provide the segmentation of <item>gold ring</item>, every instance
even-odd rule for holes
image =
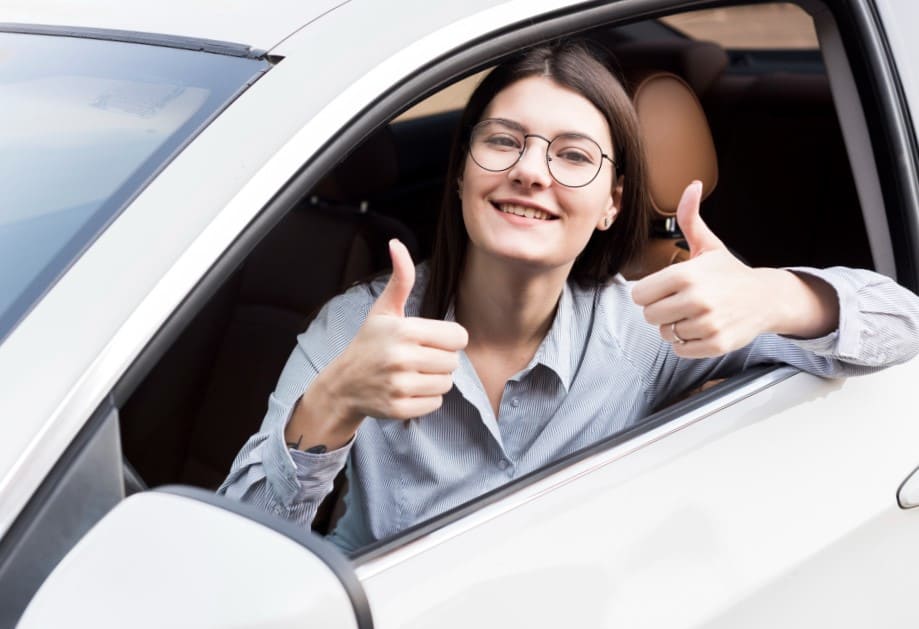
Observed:
[[[685,344],[686,340],[680,337],[677,332],[676,328],[677,322],[673,322],[671,325],[671,331],[673,336],[676,343],[681,344]]]

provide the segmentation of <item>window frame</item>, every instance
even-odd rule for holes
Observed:
[[[523,25],[513,25],[491,32],[483,28],[483,35],[462,48],[418,68],[412,76],[393,85],[366,107],[362,115],[340,129],[325,146],[304,163],[296,176],[287,183],[226,249],[166,321],[112,389],[113,402],[120,408],[201,308],[258,243],[309,190],[363,139],[445,85],[476,72],[523,46],[589,30],[599,25],[648,19],[688,5],[670,0],[625,0],[607,5],[574,6]],[[833,63],[849,64],[853,71],[866,118],[879,111],[892,117],[892,127],[880,122],[868,125],[874,163],[891,167],[879,174],[881,182],[894,182],[894,192],[884,188],[884,206],[890,226],[897,273],[902,284],[914,289],[919,281],[919,262],[914,252],[919,239],[917,187],[904,180],[904,173],[914,173],[917,159],[914,145],[909,166],[895,163],[896,149],[910,143],[902,109],[905,103],[877,19],[864,0],[846,4],[843,0],[826,0],[826,14],[839,29],[848,58],[833,58]],[[640,426],[571,455],[448,512],[349,555],[358,566],[367,565],[441,529],[554,476],[561,475],[580,462],[631,444],[638,446],[638,440],[663,427],[675,431],[793,376],[797,371],[788,367],[774,367],[746,372],[702,394],[656,413]],[[700,8],[730,4],[705,0],[689,4]],[[881,68],[880,76],[866,84],[858,80]],[[868,41],[866,57],[859,56],[865,37]],[[842,119],[842,127],[853,123]],[[908,227],[899,235],[897,227]]]

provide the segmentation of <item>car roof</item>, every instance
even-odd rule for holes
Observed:
[[[130,31],[244,44],[256,49],[269,50],[300,28],[331,10],[348,2],[348,0],[194,0],[159,0],[155,2],[141,3],[112,0],[0,0],[0,23]]]

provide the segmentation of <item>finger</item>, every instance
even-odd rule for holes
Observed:
[[[453,378],[452,374],[417,374],[412,374],[410,383],[403,387],[404,395],[399,397],[427,397],[445,395],[453,386]]]
[[[703,188],[701,181],[693,181],[684,191],[677,209],[677,222],[690,248],[690,256],[695,257],[707,251],[724,248],[723,244],[708,227],[700,216],[700,207]]]
[[[660,332],[662,337],[673,344],[685,344],[692,342],[703,340],[704,339],[692,335],[688,321],[684,320],[677,320],[660,326]]]
[[[404,420],[422,416],[432,412],[441,407],[443,400],[441,395],[434,396],[414,397],[400,398],[392,402],[390,411],[386,417],[390,419]]]
[[[450,351],[458,351],[464,349],[468,342],[468,334],[464,327],[457,323],[417,317],[406,318],[405,332],[406,338],[425,346]]]
[[[405,246],[396,238],[389,241],[389,249],[393,270],[389,281],[371,309],[371,314],[385,314],[403,317],[405,305],[413,287],[415,279],[415,268],[409,252]]]
[[[645,307],[673,295],[686,288],[691,284],[691,267],[686,266],[690,261],[684,263],[675,264],[649,275],[635,283],[632,288],[632,299],[637,305]]]
[[[643,313],[644,317],[649,323],[660,326],[673,322],[696,317],[704,312],[704,308],[694,300],[688,293],[684,291],[666,297],[645,307]]]
[[[452,375],[459,365],[459,356],[457,352],[422,346],[415,346],[405,362],[406,369],[424,374],[443,374]]]

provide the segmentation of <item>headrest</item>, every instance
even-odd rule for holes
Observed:
[[[716,186],[718,175],[717,155],[706,116],[696,95],[686,82],[674,74],[661,72],[650,74],[638,82],[633,93],[633,103],[638,115],[647,163],[650,194],[655,210],[664,218],[674,216],[684,188],[695,179],[702,180],[704,200]]]
[[[321,181],[314,190],[314,194],[325,200],[357,205],[386,191],[396,184],[398,179],[397,158],[394,138],[389,127],[381,127],[360,144]]]
[[[671,72],[681,77],[692,87],[696,94],[704,95],[729,64],[729,58],[727,52],[715,43],[690,40],[657,40],[625,43],[615,47],[614,52],[626,76],[632,77],[635,72],[660,71]]]

